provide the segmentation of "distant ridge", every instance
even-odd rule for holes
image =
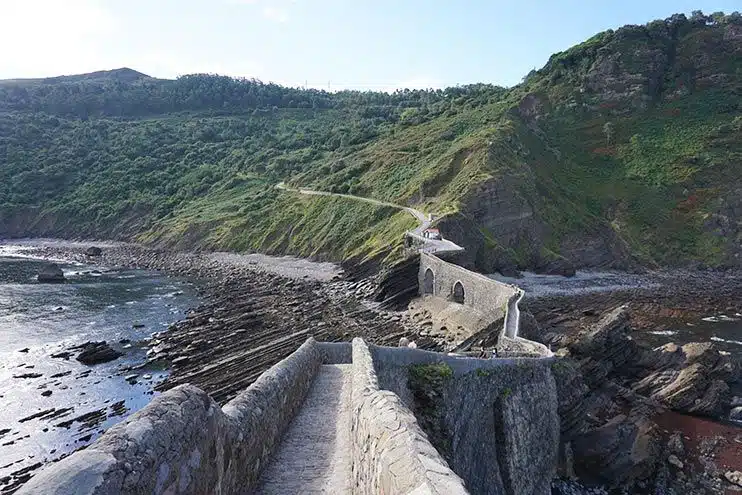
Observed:
[[[45,84],[85,82],[93,82],[116,81],[130,83],[136,82],[142,80],[154,80],[151,76],[145,74],[129,68],[117,68],[119,69],[97,71],[89,73],[73,75],[67,75],[44,78],[32,78],[10,79],[0,80],[0,84],[17,84],[22,85]]]

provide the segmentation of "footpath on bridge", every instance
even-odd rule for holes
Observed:
[[[351,364],[326,364],[321,366],[302,408],[292,422],[275,456],[262,474],[256,494],[264,495],[301,494],[313,494],[317,493],[336,494],[351,493]]]

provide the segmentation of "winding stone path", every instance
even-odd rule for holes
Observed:
[[[262,474],[255,493],[263,495],[284,494],[343,494],[351,492],[351,410],[351,364],[341,364],[322,366],[301,409],[290,425],[277,452]]]
[[[303,188],[290,188],[282,182],[275,187],[282,190],[306,195],[321,196],[333,196],[360,201],[380,206],[386,206],[406,211],[421,223],[416,229],[408,232],[408,235],[423,243],[422,250],[429,253],[442,252],[456,252],[465,250],[451,241],[444,239],[431,239],[423,236],[424,231],[430,227],[431,221],[427,215],[421,211],[414,208],[364,197],[340,193],[334,193]]]

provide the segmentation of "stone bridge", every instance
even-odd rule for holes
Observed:
[[[429,254],[462,250],[450,241],[425,239],[420,233],[429,223],[420,211],[404,208],[422,221],[419,228],[407,234],[408,244],[420,250],[419,286],[421,295],[439,296],[485,313],[492,322],[505,321],[498,341],[514,344],[510,356],[530,356],[539,358],[478,359],[413,349],[373,346],[355,338],[352,343],[319,343],[310,338],[299,349],[264,373],[258,380],[221,409],[204,391],[189,385],[181,385],[155,398],[148,406],[112,428],[90,446],[41,471],[16,493],[60,495],[173,494],[427,494],[454,495],[464,493],[522,495],[549,493],[556,466],[559,436],[556,387],[551,370],[551,352],[543,346],[518,337],[520,289],[488,278]],[[301,189],[304,194],[331,194]]]
[[[557,459],[559,428],[556,389],[551,370],[552,359],[472,359],[413,349],[372,346],[357,338],[351,343],[317,343],[311,338],[294,353],[264,373],[256,382],[221,409],[205,392],[185,384],[156,397],[147,407],[115,426],[87,448],[45,468],[17,493],[22,494],[245,494],[355,493],[360,494],[548,494]],[[421,397],[420,378],[441,397],[433,407]],[[433,434],[436,449],[421,425]]]
[[[487,321],[496,322],[502,319],[503,325],[498,338],[498,347],[509,356],[551,357],[552,353],[546,346],[522,338],[518,336],[520,314],[518,304],[524,293],[521,289],[515,286],[503,283],[444,260],[432,254],[421,252],[418,278],[419,292],[422,297],[429,296],[440,297],[467,306],[484,315]]]

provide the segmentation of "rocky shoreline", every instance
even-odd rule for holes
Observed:
[[[631,310],[629,314],[631,325],[636,330],[654,328],[660,319],[683,323],[701,318],[710,314],[733,314],[742,313],[742,272],[660,271],[651,275],[652,287],[637,287],[601,292],[593,292],[570,295],[547,295],[535,298],[526,296],[523,307],[534,315],[541,326],[567,333],[598,321],[605,312],[622,305],[629,305]]]
[[[359,335],[369,342],[395,346],[402,337],[415,340],[421,348],[437,349],[438,343],[404,322],[400,313],[376,309],[365,300],[372,295],[375,287],[371,280],[346,281],[336,272],[328,282],[328,267],[321,263],[315,275],[307,264],[300,270],[287,270],[285,265],[244,261],[243,256],[185,253],[149,249],[134,245],[111,245],[93,258],[86,254],[85,246],[60,244],[35,247],[27,253],[36,257],[121,267],[157,270],[166,274],[193,279],[197,284],[203,304],[189,312],[185,319],[152,336],[147,360],[141,367],[169,367],[170,375],[156,389],[165,390],[183,383],[191,383],[205,390],[219,403],[225,403],[250,384],[265,370],[291,353],[310,336],[320,341],[347,341]],[[296,261],[287,259],[289,266],[296,266]]]
[[[553,366],[558,385],[563,448],[560,472],[564,480],[573,478],[607,487],[610,493],[707,494],[742,492],[742,427],[727,418],[739,418],[742,410],[742,361],[739,354],[732,354],[707,341],[683,344],[668,343],[653,350],[636,342],[642,333],[673,325],[689,325],[711,314],[737,315],[741,310],[742,278],[738,273],[680,273],[656,273],[657,286],[565,296],[549,296],[527,299],[524,306],[534,317],[531,324],[525,326],[526,336],[550,346],[560,358]],[[584,493],[565,489],[562,493]]]
[[[742,293],[742,277],[730,276],[714,281],[704,274],[677,285],[668,274],[665,289],[640,289],[566,297],[545,297],[527,301],[523,328],[529,338],[550,344],[560,357],[553,366],[559,389],[563,440],[559,481],[554,484],[554,493],[719,493],[724,490],[742,490],[735,473],[742,470],[742,428],[702,418],[698,415],[719,419],[730,412],[739,379],[739,363],[722,355],[710,344],[668,347],[657,351],[636,345],[629,334],[638,328],[650,328],[657,313],[683,319],[715,311],[739,311],[736,295]],[[295,271],[273,264],[250,263],[240,256],[158,251],[132,245],[111,245],[92,258],[82,246],[47,245],[34,248],[31,255],[47,258],[155,270],[197,281],[204,303],[188,313],[187,318],[152,336],[146,367],[169,367],[170,375],[157,389],[163,390],[189,382],[207,391],[219,403],[227,402],[256,379],[265,370],[292,352],[309,336],[325,341],[343,341],[358,336],[382,345],[396,345],[402,337],[416,341],[419,347],[441,351],[446,343],[430,335],[423,322],[415,322],[400,312],[383,310],[369,302],[378,287],[373,279],[352,281],[323,267],[315,278],[309,265]],[[583,488],[578,482],[586,482],[598,488]],[[403,288],[394,286],[388,292],[396,294]]]

